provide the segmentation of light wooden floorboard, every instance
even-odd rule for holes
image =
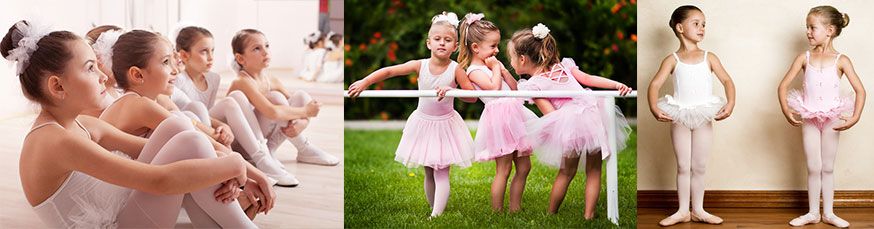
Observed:
[[[724,219],[723,225],[711,225],[700,223],[683,223],[668,228],[791,228],[788,222],[796,217],[806,213],[808,209],[788,208],[708,208],[707,211]],[[874,227],[874,208],[835,208],[836,214],[849,222],[853,228],[870,228]],[[638,208],[638,224],[637,228],[663,228],[658,225],[658,222],[676,211],[676,209],[644,208]],[[835,228],[833,226],[823,223],[817,223],[798,228]]]

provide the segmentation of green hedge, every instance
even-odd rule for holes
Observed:
[[[562,56],[573,58],[583,71],[620,81],[636,89],[636,2],[623,0],[587,1],[471,1],[446,2],[418,0],[406,1],[373,1],[347,0],[345,12],[345,79],[344,88],[379,68],[399,64],[409,60],[428,58],[430,53],[425,44],[431,17],[443,11],[455,12],[461,19],[467,12],[484,13],[485,19],[494,22],[501,30],[502,38],[500,60],[510,69],[509,60],[505,54],[506,42],[516,30],[532,27],[538,23],[547,25],[556,39]],[[345,119],[404,119],[417,107],[415,98],[361,98],[354,100],[345,100]],[[369,89],[398,90],[416,90],[415,75],[399,76],[374,85]],[[465,119],[477,119],[483,108],[482,102],[470,104],[456,100],[456,108]],[[636,103],[634,99],[619,99],[619,105],[628,117],[635,117]]]

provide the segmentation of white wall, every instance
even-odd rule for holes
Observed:
[[[3,1],[0,5],[0,30],[4,34],[13,23],[24,18],[36,17],[41,18],[52,24],[54,28],[68,30],[82,35],[95,25],[113,24],[128,28],[151,28],[169,37],[176,28],[179,20],[190,22],[208,29],[214,34],[216,47],[216,63],[213,70],[218,72],[229,71],[228,58],[231,54],[230,41],[233,35],[238,31],[245,28],[255,28],[265,33],[271,44],[273,62],[270,66],[275,69],[294,69],[297,73],[302,67],[301,61],[305,46],[302,41],[307,34],[317,30],[318,18],[318,0],[119,0],[81,0],[75,1],[53,0],[21,0],[17,1]],[[21,94],[20,87],[13,68],[6,64],[0,64],[0,106],[5,108],[0,112],[0,118],[28,112],[28,104]],[[278,77],[291,77],[291,75],[281,75]],[[342,7],[339,12],[342,21]]]
[[[302,41],[305,36],[317,30],[318,18],[318,0],[301,0],[297,1],[283,0],[262,1],[248,0],[222,0],[218,1],[198,0],[180,0],[180,20],[193,23],[209,29],[215,37],[216,53],[216,64],[213,70],[218,71],[228,71],[228,58],[231,53],[230,42],[233,35],[241,29],[250,28],[258,29],[265,33],[271,45],[273,59],[271,64],[272,68],[292,68],[296,71],[302,69],[301,61],[303,52],[306,48]]]
[[[781,113],[776,95],[776,88],[795,57],[809,48],[805,36],[805,19],[809,9],[822,4],[826,1],[757,1],[746,0],[734,1],[648,1],[638,1],[638,85],[641,85],[638,107],[639,117],[638,160],[638,190],[675,190],[676,163],[669,133],[669,124],[658,122],[652,117],[647,105],[646,90],[662,59],[678,48],[679,42],[667,25],[672,11],[680,5],[693,4],[702,9],[706,17],[706,35],[700,46],[717,54],[737,86],[737,104],[731,117],[714,125],[714,144],[707,169],[706,188],[716,190],[806,190],[806,166],[802,150],[800,129],[789,125]],[[845,190],[874,189],[874,169],[871,165],[874,160],[874,120],[869,106],[855,127],[842,133],[836,164],[836,188]],[[852,59],[856,70],[870,94],[874,88],[868,77],[874,76],[874,47],[870,41],[871,30],[874,26],[874,18],[869,13],[874,7],[874,1],[827,1],[841,11],[849,14],[850,24],[835,41],[835,48]],[[660,95],[672,92],[671,83],[666,83]],[[847,80],[843,80],[842,91],[851,93]],[[717,81],[715,93],[722,95],[722,87]],[[796,84],[797,89],[803,76],[798,76]]]
[[[4,36],[10,27],[16,22],[24,18],[39,18],[49,23],[55,28],[61,28],[79,33],[83,33],[90,29],[90,22],[98,20],[99,16],[98,10],[100,1],[96,0],[87,0],[74,2],[59,0],[35,0],[31,1],[3,1],[0,6],[0,36]],[[26,113],[36,109],[36,105],[29,102],[24,98],[20,88],[20,84],[15,72],[15,66],[4,59],[0,61],[0,88],[0,118],[6,118]],[[69,16],[69,12],[78,12],[75,17]]]

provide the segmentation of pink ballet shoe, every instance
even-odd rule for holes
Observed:
[[[675,214],[668,217],[664,219],[659,222],[659,225],[665,227],[674,225],[680,223],[686,223],[691,221],[689,212],[683,215],[679,215],[679,213],[675,213]]]
[[[723,223],[723,219],[717,216],[710,214],[705,215],[704,217],[700,217],[693,212],[691,214],[691,220],[694,222],[700,222],[710,224],[718,225]]]
[[[849,228],[850,224],[845,220],[833,214],[825,215],[825,213],[822,217],[822,221],[826,223],[834,226],[840,228]]]
[[[804,215],[802,215],[790,221],[789,223],[791,226],[798,227],[803,226],[809,224],[814,224],[819,223],[821,219],[820,218],[819,214],[808,213]]]

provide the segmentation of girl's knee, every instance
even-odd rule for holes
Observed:
[[[506,177],[509,176],[510,173],[512,169],[512,165],[506,164],[502,164],[500,165],[496,165],[496,176]]]
[[[562,176],[568,177],[569,179],[573,179],[577,172],[577,168],[575,167],[568,167],[566,168],[562,168],[559,170],[559,174]]]
[[[691,171],[693,175],[700,176],[706,174],[706,167],[702,165],[698,166],[693,166]]]
[[[271,91],[266,94],[266,98],[272,103],[278,105],[289,105],[287,99],[282,93],[275,91]]]
[[[517,164],[516,171],[516,176],[527,176],[531,169],[531,166],[529,165],[521,165],[521,166]]]
[[[221,105],[229,108],[230,109],[240,109],[240,105],[239,104],[235,99],[229,98],[223,98],[218,101],[216,105]]]
[[[824,175],[832,175],[834,172],[834,167],[832,166],[823,166],[821,170],[821,173]]]
[[[243,92],[242,92],[238,90],[234,90],[236,91],[229,92],[227,95],[227,97],[232,99],[238,102],[239,103],[245,100],[246,101],[248,101],[248,99]]]
[[[185,159],[213,158],[217,157],[208,137],[204,134],[195,130],[187,130],[178,134],[172,138],[170,140],[165,147],[173,147],[172,150],[174,154],[179,154],[184,155]]]
[[[303,106],[313,100],[311,96],[307,93],[303,91],[295,91],[291,92],[291,97],[287,100],[289,100],[289,105],[292,106]]]
[[[195,129],[192,123],[188,117],[181,113],[177,113],[183,115],[174,115],[168,117],[164,120],[156,127],[155,132],[169,130],[173,130],[173,132],[181,132],[187,130],[193,130]]]

